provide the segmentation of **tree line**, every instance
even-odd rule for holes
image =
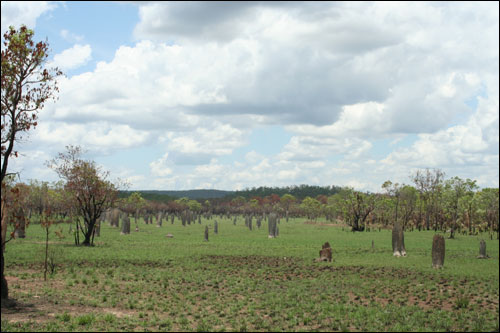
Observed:
[[[232,194],[225,197],[228,198],[232,198],[240,196],[244,198],[249,199],[253,197],[264,197],[269,196],[273,194],[280,196],[280,197],[286,194],[292,195],[296,198],[301,199],[308,197],[316,197],[320,195],[324,195],[328,196],[333,195],[337,193],[341,190],[341,187],[333,185],[329,186],[322,186],[302,184],[300,185],[296,185],[281,187],[270,187],[264,186],[248,188],[240,191],[236,191]]]

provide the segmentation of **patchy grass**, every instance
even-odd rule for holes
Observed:
[[[405,237],[408,258],[392,257],[390,231],[352,233],[324,223],[305,224],[303,218],[280,223],[280,237],[268,240],[266,222],[260,229],[248,230],[241,218],[234,227],[232,220],[217,218],[219,234],[210,233],[209,242],[202,241],[205,225],[213,226],[213,219],[184,227],[177,220],[174,225],[165,222],[162,228],[140,222],[140,231],[121,236],[119,230],[104,226],[93,248],[75,247],[69,234],[63,239],[55,240],[50,246],[56,250],[56,271],[44,283],[41,254],[43,235],[39,225],[31,225],[27,232],[27,238],[11,241],[6,248],[6,271],[11,297],[17,300],[16,307],[2,308],[2,331],[323,331],[498,331],[499,305],[499,280],[498,241],[486,239],[489,260],[476,260],[480,237],[459,236],[454,240],[446,239],[446,255],[444,269],[432,270],[430,253],[433,232],[406,232]],[[313,263],[324,241],[332,244],[334,263]],[[175,238],[166,238],[166,233],[172,233]]]

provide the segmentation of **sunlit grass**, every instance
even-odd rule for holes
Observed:
[[[459,236],[454,240],[446,239],[446,253],[444,270],[431,269],[431,250],[433,232],[405,232],[405,243],[408,256],[404,258],[393,258],[390,230],[355,233],[337,227],[305,224],[302,218],[279,224],[280,236],[275,239],[268,239],[266,222],[260,229],[247,230],[241,218],[234,227],[232,219],[217,218],[220,232],[216,235],[210,232],[209,242],[202,241],[206,224],[213,231],[214,219],[182,227],[179,221],[166,223],[161,228],[139,222],[140,231],[120,236],[120,230],[104,225],[94,247],[75,247],[67,226],[62,227],[66,236],[63,240],[52,235],[50,247],[57,249],[57,271],[44,285],[42,274],[43,233],[40,225],[31,225],[27,231],[27,238],[11,241],[6,248],[6,275],[20,278],[10,285],[11,296],[25,302],[42,298],[52,306],[54,312],[66,314],[39,322],[2,322],[2,330],[70,330],[139,330],[210,331],[311,331],[379,330],[383,331],[446,330],[498,330],[498,302],[499,288],[498,241],[485,238],[490,259],[477,260],[480,237]],[[327,241],[332,245],[334,262],[330,263],[314,263],[322,244]],[[166,233],[172,233],[175,238],[167,238]]]

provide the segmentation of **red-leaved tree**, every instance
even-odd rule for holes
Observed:
[[[48,56],[48,43],[42,41],[37,43],[33,42],[34,31],[23,25],[18,31],[12,25],[4,35],[4,46],[1,51],[1,183],[2,189],[6,186],[4,182],[7,172],[9,159],[12,155],[18,157],[18,152],[14,150],[14,144],[21,139],[24,134],[37,125],[38,111],[42,109],[47,100],[53,98],[58,90],[55,79],[63,73],[56,68],[47,69],[43,66]],[[1,275],[1,299],[8,299],[8,289],[4,274],[4,258],[3,249],[6,240],[2,236]],[[7,227],[6,212],[3,195],[2,197],[1,223],[2,229],[3,236]]]
[[[81,147],[69,145],[66,153],[59,153],[57,157],[48,163],[65,182],[65,189],[71,197],[72,203],[78,212],[83,218],[83,224],[81,224],[79,218],[76,219],[77,232],[75,242],[79,245],[79,232],[82,232],[84,239],[82,245],[88,246],[92,246],[93,242],[96,224],[98,219],[105,210],[111,207],[117,196],[117,186],[107,179],[109,175],[109,172],[104,172],[92,161],[84,160],[80,158],[82,151]]]

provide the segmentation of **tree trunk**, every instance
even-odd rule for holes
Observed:
[[[87,246],[91,246],[93,245],[93,241],[92,237],[94,233],[95,221],[91,221],[90,223],[89,221],[89,225],[86,232],[84,236],[85,236],[84,243],[83,241],[82,245]]]
[[[2,245],[1,262],[1,299],[3,300],[8,298],[8,286],[4,273],[4,252],[3,247]]]

